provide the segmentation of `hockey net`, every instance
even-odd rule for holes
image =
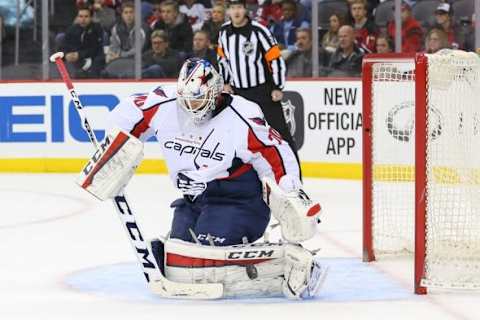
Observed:
[[[476,54],[459,51],[447,50],[433,55],[422,54],[417,56],[397,55],[384,56],[374,55],[367,57],[364,62],[363,84],[364,104],[364,261],[371,261],[381,257],[414,253],[415,257],[415,292],[426,293],[426,287],[480,289],[480,71],[480,59]]]

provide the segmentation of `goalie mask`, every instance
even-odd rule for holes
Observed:
[[[220,76],[211,63],[202,59],[195,58],[186,60],[181,69],[177,84],[177,97],[180,105],[191,117],[196,124],[208,119],[215,107],[216,99],[221,92],[223,87],[223,82]]]

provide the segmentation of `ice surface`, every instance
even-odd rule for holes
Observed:
[[[215,301],[190,301],[162,299],[151,294],[146,288],[140,268],[136,265],[133,253],[111,204],[98,202],[74,184],[74,174],[1,174],[0,182],[0,320],[25,319],[113,319],[118,320],[169,319],[295,319],[390,319],[480,319],[478,308],[480,294],[464,292],[434,292],[427,296],[412,295],[412,262],[408,260],[392,260],[369,264],[361,263],[361,182],[357,181],[307,179],[305,183],[307,192],[322,203],[323,216],[318,235],[306,243],[307,249],[321,248],[317,256],[319,262],[330,265],[330,272],[318,297],[307,301],[289,301],[282,298],[258,299],[234,299]],[[170,202],[178,195],[165,175],[141,175],[134,177],[127,190],[131,204],[147,238],[163,235],[168,231],[171,218]],[[274,229],[272,239],[277,236]]]

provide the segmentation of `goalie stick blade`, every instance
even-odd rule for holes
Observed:
[[[207,300],[214,299],[218,299],[223,297],[223,285],[219,283],[196,284],[173,282],[167,279],[162,277],[161,279],[151,281],[149,284],[150,289],[153,293],[157,294],[162,297],[168,298],[185,299],[202,299]]]

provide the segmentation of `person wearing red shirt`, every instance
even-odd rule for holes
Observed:
[[[358,47],[363,49],[366,53],[374,52],[375,48],[375,40],[377,33],[377,29],[373,21],[368,18],[367,4],[366,0],[353,0],[350,4],[350,12],[352,19],[352,26],[354,30],[355,34],[355,40]]]
[[[282,11],[281,0],[267,0],[258,8],[258,15],[256,20],[265,26],[270,26],[270,25],[280,21],[283,14]]]
[[[412,53],[419,52],[422,48],[423,32],[420,24],[412,15],[411,7],[407,3],[403,2],[401,8],[402,30],[401,29],[402,43],[402,52],[407,53]],[[395,39],[395,21],[390,21],[387,27],[388,35],[393,39]]]

